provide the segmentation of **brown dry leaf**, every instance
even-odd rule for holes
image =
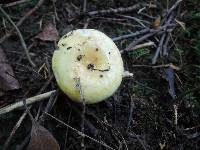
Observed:
[[[158,16],[152,24],[152,26],[151,24],[152,28],[156,29],[157,28],[160,26],[161,20],[161,16]]]
[[[60,150],[60,147],[58,143],[51,133],[45,128],[42,126],[37,124],[33,124],[31,132],[31,138],[29,144],[27,148],[27,150]]]
[[[8,63],[8,60],[3,50],[3,49],[0,48],[0,89],[5,91],[10,90],[19,89],[20,87],[18,80],[16,79],[12,68]]]
[[[59,39],[59,35],[57,30],[55,26],[53,24],[49,23],[49,24],[45,26],[42,32],[38,34],[35,38],[37,38],[44,41],[57,41]]]

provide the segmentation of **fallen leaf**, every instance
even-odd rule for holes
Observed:
[[[34,124],[33,124],[31,132],[31,136],[29,144],[27,148],[27,150],[60,150],[60,147],[58,143],[51,133],[45,128],[42,126],[36,123]]]
[[[158,16],[155,20],[151,25],[153,29],[157,29],[160,25],[161,21],[161,16]]]
[[[0,48],[0,86],[1,84],[0,89],[6,91],[10,90],[19,89],[20,87],[18,80],[16,79],[12,68],[8,63],[8,60],[2,48]]]
[[[59,39],[59,35],[57,30],[55,26],[53,24],[49,23],[49,24],[45,26],[42,32],[38,34],[35,38],[45,41],[57,41]]]

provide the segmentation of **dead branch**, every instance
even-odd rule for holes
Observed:
[[[168,55],[168,45],[170,40],[170,36],[168,32],[167,35],[165,36],[167,36],[163,46],[163,55],[166,56]]]
[[[116,13],[123,13],[133,11],[138,9],[141,8],[142,5],[140,4],[135,4],[135,5],[128,7],[124,8],[122,7],[114,9],[102,10],[100,10],[88,12],[85,14],[91,16],[98,15],[106,15]]]
[[[132,51],[137,49],[142,48],[153,46],[155,46],[155,43],[150,41],[151,42],[142,43],[144,44],[139,44],[134,47],[130,50],[128,51]],[[124,53],[125,51],[126,50],[121,50],[120,53]]]
[[[155,66],[147,65],[132,65],[132,67],[136,67],[149,68],[155,68],[153,69],[160,68],[166,68],[170,67],[175,70],[179,71],[181,69],[179,67],[174,65],[171,63],[167,64],[161,65],[155,65],[157,66],[153,65]]]
[[[134,41],[128,45],[126,49],[124,50],[129,51],[138,44],[150,37],[160,32],[161,31],[165,30],[169,27],[172,27],[176,25],[173,24],[167,24],[163,26],[162,26],[157,29],[152,29],[149,31],[151,32],[141,37],[135,41]]]
[[[13,2],[3,5],[3,7],[10,7],[18,5],[24,3],[32,1],[30,0],[19,0],[14,2]]]
[[[159,54],[159,52],[160,54],[163,48],[163,43],[166,36],[166,33],[164,33],[161,38],[158,46],[155,54],[152,60],[152,64],[155,64],[157,61]]]
[[[150,30],[149,28],[145,28],[145,29],[132,33],[125,35],[120,36],[118,37],[112,38],[113,41],[117,41],[129,38],[132,38],[138,36],[142,34],[148,33]]]
[[[52,94],[56,92],[56,90],[52,90],[54,91],[49,91],[49,92],[38,95],[37,95],[33,97],[28,98],[25,100],[27,105],[29,105],[36,102],[43,100],[45,100],[45,99],[50,97],[51,95]],[[16,102],[7,106],[6,106],[2,108],[0,108],[0,115],[10,112],[23,106],[24,106],[23,101],[19,101],[17,102]]]

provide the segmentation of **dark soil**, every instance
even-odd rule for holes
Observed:
[[[200,17],[193,15],[200,12],[199,0],[189,1],[184,0],[176,10],[176,19],[186,24],[186,30],[183,31],[182,27],[178,25],[171,34],[172,39],[168,45],[170,51],[168,57],[159,57],[155,66],[172,63],[182,69],[173,71],[175,87],[175,97],[169,93],[169,88],[171,80],[168,81],[167,74],[170,68],[164,67],[152,68],[151,61],[154,56],[161,35],[156,35],[143,42],[150,40],[155,41],[156,47],[152,47],[142,48],[136,51],[122,53],[125,69],[133,73],[133,77],[124,78],[120,87],[114,95],[103,102],[91,105],[86,105],[85,122],[85,134],[99,141],[102,141],[114,149],[123,149],[138,150],[142,149],[153,150],[157,149],[166,150],[190,150],[200,149],[200,101],[199,87],[200,71],[195,66],[200,65],[200,30],[199,25]],[[21,86],[19,90],[4,91],[0,91],[0,108],[20,100],[53,90],[57,90],[58,92],[45,101],[33,104],[31,110],[31,114],[39,120],[40,124],[50,131],[58,142],[62,150],[79,150],[84,148],[81,147],[82,137],[78,133],[74,131],[43,113],[47,106],[48,101],[57,100],[53,107],[48,109],[50,114],[66,123],[72,127],[81,131],[81,124],[83,120],[82,113],[82,105],[73,102],[59,90],[53,75],[51,67],[51,60],[54,50],[57,48],[56,41],[45,41],[34,37],[43,31],[44,27],[50,23],[54,25],[59,33],[59,37],[72,30],[84,27],[97,29],[105,33],[112,38],[138,31],[145,28],[133,20],[120,16],[120,13],[106,14],[102,14],[94,16],[89,16],[82,13],[84,3],[77,0],[70,0],[66,1],[58,0],[54,2],[47,0],[30,16],[19,27],[20,30],[28,47],[30,47],[29,53],[36,67],[31,66],[26,56],[17,33],[13,32],[11,36],[2,42],[0,45],[6,54],[9,60],[9,64],[13,67],[15,75]],[[167,1],[156,1],[148,0],[143,3],[150,4],[155,4],[157,8],[146,8],[145,13],[152,17],[152,18],[136,13],[139,9],[121,14],[135,17],[142,20],[147,27],[152,27],[152,24],[159,15],[162,16],[166,11],[167,6],[171,7],[175,2],[175,0],[170,1],[168,6]],[[8,150],[25,149],[29,142],[30,133],[32,125],[29,115],[27,115],[13,136],[8,146]],[[0,116],[0,150],[2,149],[13,128],[25,110],[23,107],[19,109]],[[88,0],[86,10],[88,12],[105,9],[126,7],[143,2],[136,0],[106,0],[102,1],[94,0]],[[38,0],[33,0],[18,5],[7,7],[2,6],[15,23],[20,19],[37,4]],[[2,37],[13,28],[2,13],[0,13],[0,37]],[[85,148],[99,150],[106,149],[104,145],[96,143],[85,137]],[[135,38],[129,38],[115,42],[120,49],[125,49]],[[137,67],[134,65],[147,65],[151,67]],[[44,64],[47,69],[41,68]]]

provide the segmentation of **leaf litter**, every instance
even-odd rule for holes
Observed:
[[[10,65],[5,53],[4,52],[2,48],[0,46],[0,90],[6,91],[11,90],[19,89],[20,87],[20,85],[18,81],[15,77],[14,72],[11,66]]]
[[[51,23],[50,23],[46,25],[41,33],[38,34],[35,38],[39,39],[43,41],[57,41],[59,38],[59,34],[55,26]]]
[[[31,136],[29,144],[27,148],[27,150],[60,150],[60,147],[58,143],[51,133],[45,128],[37,123],[33,123],[31,132]]]

